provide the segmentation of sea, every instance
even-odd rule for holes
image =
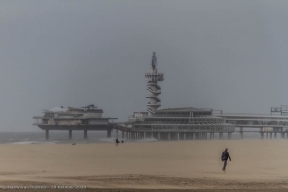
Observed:
[[[84,131],[72,131],[72,138],[70,141],[68,131],[49,131],[49,140],[45,140],[45,131],[37,132],[0,132],[0,144],[63,144],[84,143],[88,144],[93,143],[115,143],[116,138],[125,142],[164,142],[158,140],[154,138],[147,138],[143,139],[131,140],[124,138],[123,139],[121,131],[118,132],[114,130],[111,134],[111,138],[107,138],[107,131],[88,131],[88,139],[84,140]],[[260,133],[244,133],[244,139],[260,139]],[[240,133],[236,132],[232,134],[232,139],[236,140],[240,139]],[[214,139],[219,139],[219,134],[215,133]],[[224,139],[228,139],[228,135],[224,133]],[[280,139],[280,134],[276,137]],[[209,139],[209,133],[208,136]],[[266,139],[266,134],[265,137]]]

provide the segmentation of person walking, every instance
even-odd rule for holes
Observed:
[[[222,169],[224,172],[226,169],[228,157],[231,162],[231,158],[228,151],[228,148],[226,148],[224,152],[222,152],[221,160],[224,162],[224,165]]]
[[[119,141],[117,137],[116,142],[116,146],[118,146]]]

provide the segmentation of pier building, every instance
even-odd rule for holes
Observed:
[[[164,73],[158,73],[156,52],[154,52],[152,56],[151,67],[151,73],[145,73],[145,77],[147,81],[147,90],[151,93],[145,97],[150,100],[147,104],[147,112],[134,112],[133,116],[129,117],[127,123],[120,123],[116,125],[116,129],[122,130],[122,137],[131,139],[154,138],[161,140],[175,140],[198,139],[208,139],[208,137],[213,140],[215,132],[219,134],[219,138],[222,139],[225,132],[230,140],[232,132],[236,129],[234,125],[225,122],[225,118],[214,116],[212,114],[213,109],[204,109],[191,107],[158,109],[161,105],[161,99],[158,97],[161,93],[161,86],[157,83],[164,80]]]
[[[84,139],[87,139],[87,132],[93,130],[107,130],[107,137],[111,137],[111,132],[113,128],[114,124],[110,121],[118,118],[106,118],[102,117],[103,110],[98,108],[92,104],[82,108],[68,107],[66,108],[62,106],[53,108],[49,110],[43,110],[44,116],[36,116],[32,117],[37,121],[32,125],[36,125],[40,128],[46,132],[46,140],[50,139],[49,138],[49,130],[65,130],[69,132],[69,139],[72,139],[72,130],[84,130]]]

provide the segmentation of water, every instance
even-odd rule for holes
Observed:
[[[72,138],[73,139],[69,140],[69,132],[67,131],[49,131],[49,141],[45,140],[45,131],[41,132],[0,132],[0,144],[58,144],[65,143],[69,144],[76,143],[115,143],[115,141],[117,137],[117,133],[114,129],[111,134],[111,138],[107,138],[107,132],[105,131],[88,131],[88,139],[84,141],[84,131],[72,131]],[[133,139],[133,142],[147,142],[158,141],[157,139],[149,138],[145,139],[141,139],[134,141]],[[118,134],[118,138],[121,142],[122,138],[122,134],[119,130]],[[131,142],[131,140],[126,139],[122,139],[126,142]]]
[[[0,132],[0,144],[60,144],[65,143],[69,144],[76,143],[115,143],[117,136],[117,131],[113,130],[111,134],[111,138],[107,138],[107,131],[88,131],[88,139],[84,141],[84,131],[72,131],[72,140],[69,140],[69,135],[68,131],[49,131],[49,139],[47,142],[45,139],[45,131],[39,132]],[[123,139],[125,143],[126,142],[155,142],[159,140],[152,138],[147,138],[143,139],[133,140]],[[260,133],[243,133],[244,139],[260,139]],[[232,139],[240,139],[240,133],[232,133]],[[122,140],[122,134],[120,130],[118,133],[118,137],[120,141]],[[215,133],[214,139],[219,139],[219,134]],[[224,139],[228,139],[228,135],[224,133]],[[276,137],[280,139],[280,134]],[[209,139],[209,133],[208,136]],[[266,134],[265,137],[266,139]]]

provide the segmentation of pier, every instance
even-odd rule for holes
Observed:
[[[55,130],[67,131],[69,140],[74,136],[72,135],[72,131],[78,130],[83,131],[83,138],[88,140],[88,131],[99,131],[103,130],[107,131],[107,138],[111,138],[111,132],[114,128],[114,124],[110,121],[118,118],[106,118],[102,117],[103,110],[98,108],[93,105],[89,105],[81,108],[70,107],[66,108],[62,107],[56,107],[49,110],[43,110],[44,116],[37,116],[33,117],[36,121],[33,125],[37,126],[43,130],[45,130],[45,139],[49,141],[49,132]]]
[[[283,138],[281,139],[287,138],[288,140],[288,116],[276,115],[271,115],[273,114],[268,115],[250,114],[217,114],[215,116],[224,118],[226,123],[229,123],[235,125],[235,133],[240,133],[241,137],[242,140],[243,138],[243,133],[259,133],[261,139],[272,139]]]

